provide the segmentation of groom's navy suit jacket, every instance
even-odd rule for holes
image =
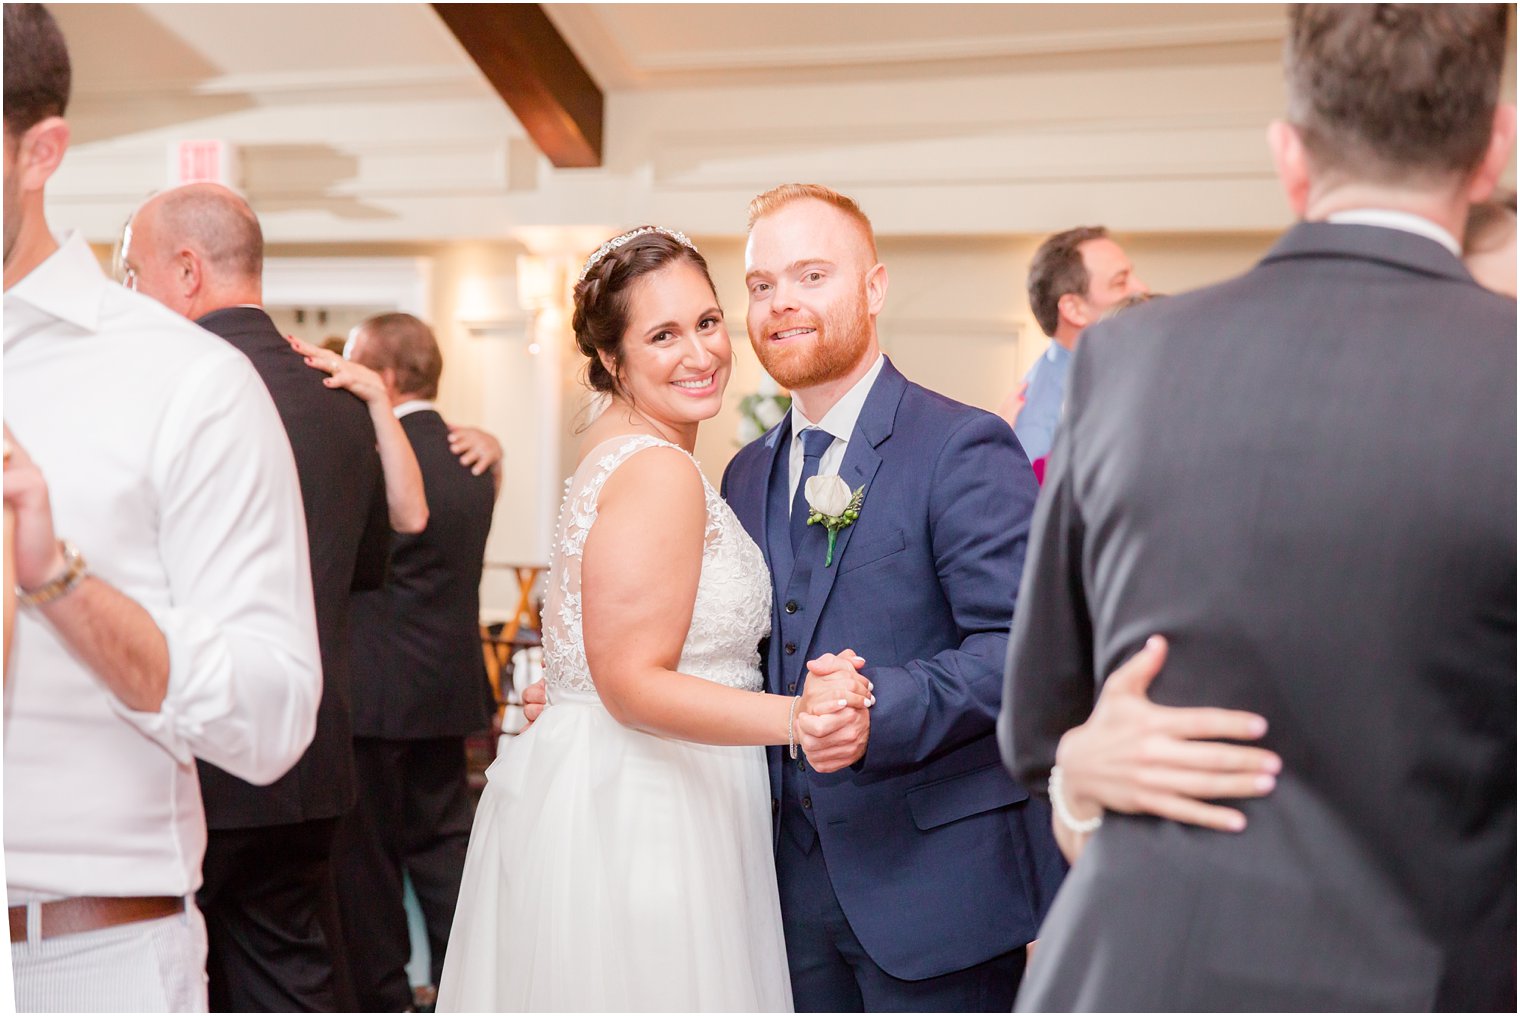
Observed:
[[[909,383],[888,361],[868,394],[839,471],[851,488],[866,488],[858,521],[839,532],[832,566],[825,568],[826,533],[810,525],[794,556],[787,522],[790,417],[737,455],[724,475],[724,495],[771,565],[774,596],[772,632],[766,657],[768,689],[785,695],[801,692],[807,659],[849,647],[865,658],[876,697],[866,755],[854,766],[833,774],[804,773],[834,893],[859,940],[877,965],[896,978],[917,980],[958,971],[1032,941],[1064,872],[1046,809],[1001,767],[995,735],[1007,641],[1037,487],[1030,467],[1005,421]],[[783,749],[771,748],[769,763],[779,833]]]

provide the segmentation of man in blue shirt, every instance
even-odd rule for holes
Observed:
[[[1031,263],[1027,285],[1030,305],[1037,322],[1052,342],[1025,376],[1024,403],[1016,418],[1015,433],[1031,463],[1049,453],[1059,423],[1071,353],[1082,330],[1101,317],[1106,310],[1133,294],[1148,292],[1148,287],[1138,278],[1122,248],[1110,238],[1103,226],[1074,228],[1051,236],[1039,247]]]

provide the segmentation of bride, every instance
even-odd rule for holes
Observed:
[[[543,631],[549,709],[492,764],[474,826],[438,999],[438,1011],[531,1010],[789,1011],[792,1005],[774,869],[770,793],[762,746],[794,743],[796,713],[867,707],[873,700],[853,652],[825,657],[827,676],[810,678],[800,699],[763,693],[758,646],[771,624],[770,584],[763,556],[691,458],[699,422],[717,414],[731,369],[731,346],[705,261],[683,234],[644,226],[613,239],[591,256],[576,288],[573,326],[592,388],[611,397],[609,407],[586,431],[579,467],[568,481],[552,553]]]

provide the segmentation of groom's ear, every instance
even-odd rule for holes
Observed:
[[[865,287],[869,314],[873,317],[879,315],[884,306],[888,285],[888,273],[885,264],[877,263],[870,269],[865,278]]]

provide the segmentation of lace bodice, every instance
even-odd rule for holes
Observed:
[[[729,507],[703,476],[706,505],[705,548],[692,620],[679,662],[679,671],[734,687],[758,691],[763,683],[759,668],[759,641],[769,632],[771,613],[771,584],[762,553]],[[679,447],[649,435],[628,435],[609,440],[593,449],[566,483],[567,488],[558,519],[548,574],[543,636],[545,674],[551,697],[555,691],[596,692],[586,660],[582,629],[581,560],[585,542],[597,517],[599,495],[609,476],[635,453],[655,446]],[[650,575],[650,596],[664,596],[660,576]]]

